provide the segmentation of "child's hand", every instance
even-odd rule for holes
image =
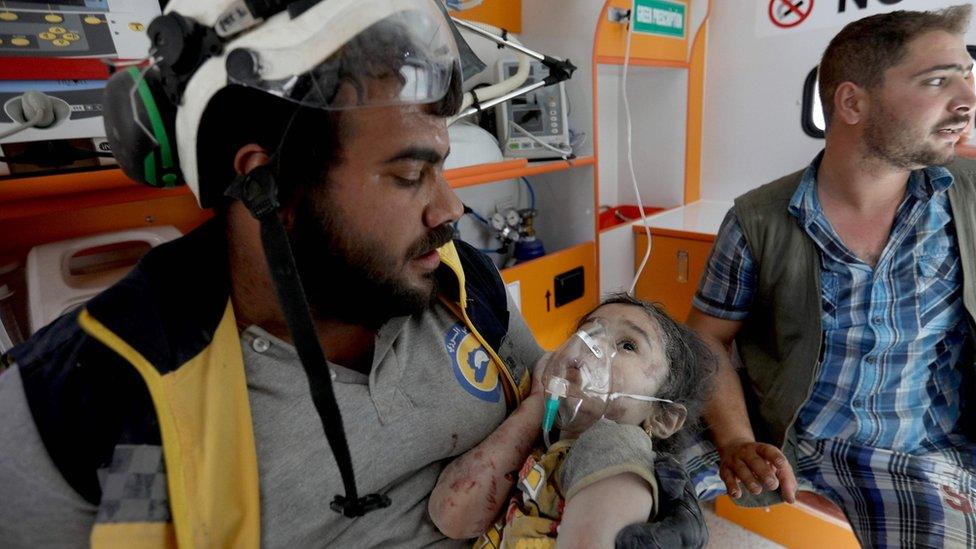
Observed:
[[[741,496],[740,482],[753,494],[758,495],[764,490],[774,490],[779,489],[783,499],[790,503],[794,502],[797,489],[797,482],[791,466],[786,458],[778,448],[768,444],[745,440],[736,440],[719,449],[721,459],[720,468],[720,476],[726,485],[728,494],[735,499]]]

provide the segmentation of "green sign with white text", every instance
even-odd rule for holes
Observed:
[[[679,38],[685,38],[686,16],[686,4],[669,0],[634,0],[632,13],[633,31],[637,33]]]

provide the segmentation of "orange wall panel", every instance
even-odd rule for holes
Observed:
[[[707,27],[702,29],[698,35],[693,48],[688,77],[688,106],[686,122],[686,150],[684,204],[688,204],[700,200],[700,189],[702,150],[703,107],[705,72],[705,47],[707,31]]]
[[[540,345],[549,350],[555,349],[572,333],[581,317],[596,307],[599,297],[596,274],[596,250],[593,242],[587,242],[502,271],[502,276],[506,283],[518,281],[520,286],[521,312]],[[557,308],[554,304],[554,276],[573,269],[580,266],[584,267],[584,296]],[[547,291],[550,295],[548,305],[546,297]]]
[[[467,20],[484,23],[505,29],[514,33],[521,33],[521,0],[486,0],[479,6],[458,12],[451,12],[452,16]]]

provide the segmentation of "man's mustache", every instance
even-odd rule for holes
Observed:
[[[936,126],[936,132],[946,127],[969,123],[973,119],[969,116],[960,115],[952,117],[941,122]]]
[[[445,223],[430,231],[425,237],[420,240],[409,249],[407,256],[409,258],[414,258],[428,253],[437,249],[451,241],[454,235],[453,227],[449,224]]]

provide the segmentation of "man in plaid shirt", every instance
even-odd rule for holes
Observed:
[[[781,499],[793,502],[798,485],[817,491],[842,507],[862,545],[973,546],[976,542],[976,447],[966,417],[973,385],[973,331],[976,302],[976,164],[954,159],[955,147],[972,122],[974,104],[972,61],[963,40],[972,6],[959,6],[935,12],[895,12],[864,18],[845,27],[829,44],[820,66],[820,94],[828,123],[825,150],[805,169],[739,197],[721,227],[688,321],[724,358],[706,416],[714,445],[704,442],[688,451],[689,469],[702,498],[724,491],[746,505],[766,505]],[[729,351],[734,340],[744,367],[736,372]]]

